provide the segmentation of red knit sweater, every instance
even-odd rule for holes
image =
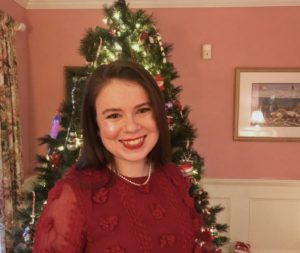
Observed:
[[[33,253],[151,253],[192,253],[195,242],[195,224],[201,225],[201,220],[192,207],[192,203],[187,193],[187,183],[176,166],[169,164],[154,170],[147,185],[140,187],[132,185],[119,177],[111,184],[111,173],[107,170],[97,170],[91,169],[79,171],[72,167],[49,193],[47,203],[38,222],[34,242]],[[129,178],[137,182],[144,182],[144,178]]]

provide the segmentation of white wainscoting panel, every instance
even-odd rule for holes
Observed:
[[[220,179],[204,179],[203,183],[205,190],[209,192],[211,205],[220,204],[226,209],[218,216],[218,222],[223,223],[227,223],[230,227],[228,233],[232,243],[223,249],[225,253],[233,252],[231,247],[235,241],[241,241],[250,243],[252,249],[251,253],[300,253],[300,180],[240,180],[236,179],[232,180]]]

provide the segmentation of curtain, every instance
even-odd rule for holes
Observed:
[[[15,39],[17,23],[9,16],[0,10],[0,144],[1,142],[0,149],[0,253],[4,253],[9,246],[8,234],[14,223],[14,213],[20,202],[22,173],[21,163],[20,136],[20,129],[18,111],[18,98],[17,93],[18,89],[17,80],[17,69],[16,58]]]

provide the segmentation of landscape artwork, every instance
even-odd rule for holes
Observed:
[[[300,83],[252,83],[251,106],[251,125],[258,125],[266,127],[300,127]]]

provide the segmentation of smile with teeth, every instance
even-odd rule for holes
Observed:
[[[137,149],[141,147],[144,143],[145,137],[147,136],[143,136],[138,138],[132,139],[122,140],[120,141],[126,148],[131,149]]]

